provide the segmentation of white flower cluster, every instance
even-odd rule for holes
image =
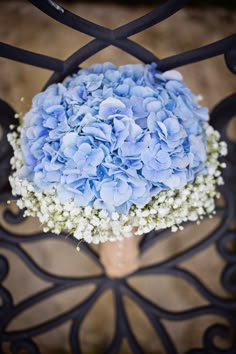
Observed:
[[[9,134],[8,138],[14,150],[14,156],[11,161],[12,166],[15,171],[9,179],[13,190],[13,195],[22,196],[17,201],[18,208],[25,209],[25,216],[29,216],[38,217],[41,223],[45,225],[44,232],[51,231],[57,234],[64,232],[75,236],[78,240],[82,239],[89,243],[96,243],[104,242],[108,240],[113,241],[120,240],[126,237],[130,237],[134,234],[139,235],[146,233],[154,229],[170,228],[174,232],[183,228],[182,223],[189,221],[195,221],[199,222],[206,214],[210,215],[214,214],[215,204],[215,198],[219,197],[219,193],[216,190],[217,185],[223,184],[220,169],[225,167],[225,164],[219,162],[219,157],[226,155],[227,151],[226,143],[220,141],[220,135],[206,122],[204,128],[207,144],[206,174],[198,175],[193,183],[187,185],[181,190],[172,190],[162,191],[156,196],[142,209],[132,205],[128,215],[120,214],[114,212],[110,215],[104,210],[99,210],[88,206],[84,208],[75,206],[73,200],[62,204],[58,199],[54,190],[46,193],[36,191],[31,183],[17,176],[17,171],[23,164],[19,138],[20,132],[20,127],[16,131]]]

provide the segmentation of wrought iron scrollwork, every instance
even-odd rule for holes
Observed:
[[[69,341],[72,354],[82,353],[80,338],[78,334],[82,324],[93,304],[109,289],[113,291],[116,312],[115,331],[113,339],[104,352],[108,354],[119,353],[123,338],[126,338],[133,353],[137,354],[145,353],[133,331],[124,304],[125,295],[142,309],[161,341],[166,353],[177,354],[177,349],[173,340],[162,320],[182,321],[210,314],[214,314],[226,320],[229,325],[215,324],[207,328],[203,337],[203,347],[189,350],[188,354],[215,354],[219,353],[236,354],[236,341],[231,337],[231,345],[226,349],[218,348],[215,343],[215,337],[230,338],[232,330],[236,328],[236,301],[235,297],[236,289],[235,275],[236,271],[236,255],[229,246],[236,242],[235,219],[236,144],[228,139],[227,127],[232,118],[236,115],[236,94],[232,94],[217,105],[211,115],[211,123],[228,143],[229,153],[226,158],[227,166],[224,172],[225,185],[221,190],[224,200],[224,207],[217,207],[217,214],[222,218],[217,227],[198,243],[161,262],[140,268],[134,273],[124,278],[114,280],[107,277],[97,254],[90,246],[84,243],[80,244],[81,250],[101,269],[102,275],[79,277],[70,277],[55,275],[39,266],[23,245],[50,239],[54,236],[49,233],[45,235],[40,232],[29,235],[17,235],[7,229],[4,225],[0,226],[0,247],[13,253],[27,266],[36,277],[50,283],[48,287],[35,293],[15,304],[12,296],[4,284],[9,272],[9,264],[6,256],[0,255],[0,296],[1,300],[0,313],[0,339],[1,351],[4,352],[4,346],[9,344],[11,353],[23,353],[39,354],[40,350],[34,341],[34,337],[56,328],[70,320]],[[144,62],[156,62],[161,71],[192,63],[219,55],[224,55],[227,66],[232,73],[236,72],[236,34],[211,44],[167,58],[159,59],[152,53],[137,43],[129,39],[129,37],[159,23],[175,13],[188,3],[188,0],[170,0],[148,14],[131,22],[113,30],[98,25],[70,12],[51,0],[31,0],[30,2],[55,20],[80,32],[95,38],[64,61],[14,47],[4,43],[0,43],[0,56],[55,71],[46,85],[59,81],[72,72],[86,59],[109,45],[115,46],[129,53]],[[130,285],[129,280],[132,276],[162,275],[164,274],[183,279],[206,300],[208,304],[181,311],[173,311],[166,309],[151,301]],[[9,330],[8,326],[11,321],[28,309],[46,299],[50,299],[68,289],[79,288],[87,284],[93,285],[94,289],[89,296],[69,310],[49,320],[22,330]],[[199,277],[182,267],[181,263],[204,250],[214,243],[225,264],[221,277],[222,286],[231,295],[227,298],[217,295],[204,284]],[[10,160],[12,152],[6,138],[10,123],[15,123],[13,109],[0,100],[1,115],[0,120],[2,131],[0,145],[0,202],[6,202],[10,196],[8,178],[10,171]],[[147,252],[153,245],[170,236],[169,229],[146,234],[141,240],[139,246],[141,255]],[[2,218],[9,224],[22,223],[22,212],[16,214],[6,208]],[[67,238],[63,234],[56,238],[62,242],[70,242],[73,248],[78,242],[72,237]]]
[[[0,148],[0,168],[1,166],[0,173],[0,190],[2,191],[7,188],[6,187],[8,183],[8,177],[10,173],[10,157],[12,153],[12,150],[10,146],[7,141],[7,135],[10,129],[9,127],[11,124],[15,124],[14,114],[15,112],[14,111],[7,103],[0,99],[0,106],[1,116],[0,127],[1,131]]]

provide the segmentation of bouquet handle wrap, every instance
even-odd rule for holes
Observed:
[[[139,266],[139,253],[138,244],[139,238],[134,236],[127,238],[120,241],[109,241],[105,242],[100,245],[100,259],[105,268],[106,274],[111,278],[120,278],[137,270]]]

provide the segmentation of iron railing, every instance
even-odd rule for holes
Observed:
[[[235,222],[236,183],[236,144],[229,139],[227,133],[228,124],[236,114],[236,94],[233,94],[218,104],[211,113],[211,124],[222,133],[223,140],[228,143],[229,153],[226,158],[227,166],[224,172],[225,185],[220,189],[225,201],[225,207],[217,207],[217,215],[221,216],[221,222],[214,230],[198,243],[161,262],[138,269],[135,273],[120,279],[111,279],[107,277],[97,254],[89,245],[82,243],[81,248],[103,271],[102,275],[83,277],[68,277],[55,275],[40,267],[22,245],[36,242],[42,242],[55,236],[51,234],[35,233],[31,235],[17,235],[0,225],[0,247],[10,251],[22,260],[25,264],[37,277],[50,283],[49,287],[36,293],[15,304],[12,295],[3,284],[9,273],[9,263],[7,257],[0,254],[0,296],[2,303],[0,307],[0,338],[1,352],[4,352],[5,345],[9,344],[12,353],[41,353],[34,341],[34,337],[47,332],[71,320],[69,339],[72,354],[82,353],[79,333],[81,326],[91,307],[107,289],[111,289],[114,295],[116,316],[114,337],[109,347],[104,349],[103,353],[112,354],[119,353],[122,341],[126,337],[133,354],[145,353],[129,322],[124,302],[124,296],[128,297],[141,308],[159,336],[166,353],[177,354],[177,347],[162,320],[182,321],[210,314],[216,315],[226,320],[228,325],[216,324],[209,326],[203,335],[203,348],[192,348],[187,354],[236,354],[236,344],[231,332],[236,329],[236,299],[235,301],[236,285],[234,280],[236,272],[236,255],[228,248],[229,243],[236,242],[236,231],[232,226]],[[45,86],[62,80],[68,75],[76,71],[81,63],[99,51],[111,45],[119,48],[145,63],[156,62],[161,71],[193,63],[219,55],[224,55],[226,65],[232,73],[236,74],[236,34],[199,48],[159,60],[154,54],[139,44],[133,41],[129,37],[161,22],[174,14],[187,4],[190,0],[170,0],[147,14],[127,24],[112,30],[96,24],[68,11],[52,0],[30,0],[32,4],[49,16],[67,26],[95,38],[64,61],[58,59],[24,50],[4,43],[0,43],[0,56],[20,62],[55,71]],[[131,276],[159,275],[164,274],[183,279],[191,286],[209,303],[183,311],[168,310],[150,301],[127,283]],[[87,283],[95,286],[95,290],[83,301],[64,313],[56,316],[52,319],[27,329],[17,330],[8,330],[9,323],[30,308],[46,299],[53,301],[53,297],[66,289],[79,288]],[[229,294],[228,298],[221,297],[209,289],[200,278],[181,266],[182,262],[201,252],[214,243],[225,264],[220,278],[223,287]],[[8,181],[10,170],[10,159],[12,152],[6,138],[10,124],[15,123],[14,111],[5,101],[0,101],[2,137],[0,143],[0,201],[5,202],[12,197]],[[140,254],[144,253],[161,240],[170,236],[169,229],[156,232],[152,232],[144,236],[139,244]],[[8,224],[20,224],[23,220],[22,211],[15,214],[6,207],[3,217]],[[230,347],[224,350],[216,346],[215,340],[217,336],[229,338],[231,342]],[[73,246],[78,243],[73,237],[67,238],[61,235],[57,238],[63,242],[70,242]]]

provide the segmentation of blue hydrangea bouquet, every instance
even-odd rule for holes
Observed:
[[[154,229],[171,228],[174,232],[182,228],[181,223],[188,221],[199,221],[206,214],[214,214],[216,186],[223,183],[220,170],[223,164],[219,162],[219,157],[226,154],[225,142],[220,142],[219,133],[208,124],[209,115],[207,108],[199,106],[199,97],[195,96],[185,84],[180,73],[176,71],[159,72],[156,65],[125,65],[117,67],[110,63],[92,65],[65,79],[63,83],[54,84],[34,97],[30,111],[25,115],[23,125],[9,135],[9,140],[14,149],[14,156],[11,161],[14,171],[10,179],[14,194],[22,197],[16,202],[20,208],[25,208],[25,215],[37,216],[45,226],[44,231],[52,231],[58,234],[64,231],[88,242],[98,243],[110,240],[120,240],[133,234],[141,235]]]

